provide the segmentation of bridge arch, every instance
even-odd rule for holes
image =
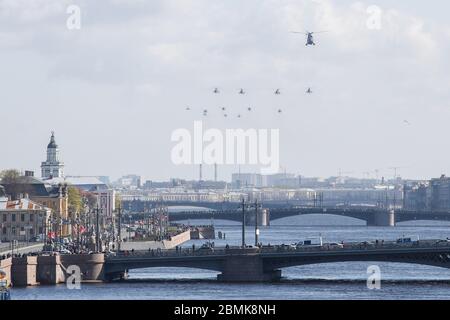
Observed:
[[[284,260],[283,259],[276,261],[264,261],[265,268],[272,269],[283,269],[298,266],[316,265],[325,264],[351,262],[392,263],[396,263],[418,265],[422,265],[450,269],[450,253],[442,253],[440,254],[428,255],[426,254],[421,256],[414,254],[407,255],[409,254],[395,256],[391,255],[385,256],[376,256],[369,254],[366,255],[352,256],[339,255],[335,257],[331,256],[321,257],[317,258],[311,257],[307,259],[290,259],[290,261]]]
[[[302,214],[290,215],[282,217],[276,216],[271,216],[271,222],[277,221],[276,224],[283,224],[289,222],[305,222],[312,225],[325,225],[324,220],[327,220],[327,224],[331,222],[333,226],[334,225],[366,225],[367,221],[358,217],[352,217],[335,214],[315,213],[306,213]],[[312,220],[317,218],[317,223]],[[329,220],[332,219],[332,221]]]
[[[118,273],[122,272],[126,270],[132,270],[152,268],[165,267],[197,269],[207,270],[219,272],[223,269],[223,259],[195,259],[191,260],[180,257],[180,259],[169,260],[159,259],[137,259],[133,258],[127,259],[121,259],[120,261],[116,261],[113,259],[108,261],[105,268],[105,274],[111,274]]]

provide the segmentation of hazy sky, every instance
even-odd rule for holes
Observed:
[[[178,127],[192,130],[194,120],[202,120],[207,128],[280,128],[280,160],[283,170],[310,176],[336,175],[340,169],[356,177],[379,168],[380,175],[393,176],[391,168],[398,165],[401,176],[426,178],[450,172],[450,150],[448,146],[450,110],[450,3],[446,1],[381,1],[221,0],[104,0],[100,1],[28,0],[0,0],[0,124],[3,136],[0,154],[0,168],[39,169],[52,130],[54,129],[68,175],[109,175],[114,178],[127,173],[137,173],[148,179],[160,180],[172,177],[198,178],[198,169],[193,166],[175,166],[170,162],[171,134]],[[81,30],[70,30],[66,27],[67,7],[76,3],[81,9]],[[292,34],[290,30],[325,30],[330,32],[316,35],[317,47],[305,47],[304,36]],[[382,10],[381,29],[369,29],[367,7],[377,5]],[[219,178],[228,179],[236,167],[223,165],[219,170]],[[213,169],[206,166],[203,178],[213,178]],[[228,108],[229,118],[223,118],[220,106]],[[247,89],[247,96],[236,94],[240,87]],[[213,95],[214,86],[221,89],[221,95]],[[305,95],[306,87],[311,87],[315,94]],[[276,88],[281,88],[282,94],[276,97],[273,93]],[[202,109],[209,109],[208,117],[202,117]],[[241,170],[258,171],[254,167]]]

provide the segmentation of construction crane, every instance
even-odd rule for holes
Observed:
[[[351,171],[347,171],[347,172],[341,170],[343,169],[339,169],[338,173],[338,177],[341,178],[342,178],[343,175],[348,174],[352,174],[355,172]]]
[[[403,169],[407,167],[395,166],[397,167],[390,167],[387,169],[394,170],[394,180],[398,178],[398,177],[397,173],[399,169]]]

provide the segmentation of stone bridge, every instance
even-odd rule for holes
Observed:
[[[271,247],[240,249],[219,249],[208,252],[195,252],[185,253],[178,251],[167,251],[152,255],[146,254],[121,255],[107,258],[105,262],[105,275],[107,279],[111,280],[123,277],[129,270],[142,268],[159,267],[183,267],[205,269],[220,272],[217,280],[235,282],[251,282],[274,281],[281,279],[281,269],[288,267],[315,264],[355,261],[390,262],[427,265],[446,268],[450,268],[450,242],[440,243],[434,240],[429,240],[407,244],[386,243],[382,245],[377,245],[347,244],[343,247],[318,246],[316,247],[294,248],[278,246]]]
[[[162,203],[169,207],[188,207],[203,208],[213,210],[223,211],[234,210],[239,208],[241,204],[240,202],[235,202],[225,201],[221,202],[207,201],[168,201],[164,202],[158,201],[148,201],[136,199],[137,200],[126,200],[122,201],[122,205],[124,210],[131,212],[143,212],[148,209],[152,208]],[[290,208],[294,206],[301,205],[303,202],[294,200],[286,201],[272,201],[264,201],[264,207],[269,209],[282,208]]]
[[[329,215],[349,217],[365,221],[368,226],[394,226],[399,222],[420,220],[431,221],[450,221],[450,212],[430,212],[414,211],[398,210],[394,212],[376,208],[322,208],[300,207],[298,208],[270,209],[266,217],[267,225],[272,221],[288,217],[306,215]],[[170,220],[175,221],[193,219],[216,219],[236,221],[242,221],[242,210],[229,210],[227,211],[190,211],[174,212],[170,214]],[[251,210],[246,213],[248,225],[254,223],[254,214]],[[258,221],[263,221],[260,217]]]
[[[365,221],[370,226],[393,226],[395,223],[395,216],[392,212],[388,212],[384,210],[374,209],[363,209],[313,208],[291,208],[287,209],[272,209],[267,212],[265,217],[259,217],[257,221],[267,221],[261,225],[269,225],[271,221],[288,217],[306,215],[334,215],[354,218]],[[170,213],[170,220],[175,221],[193,219],[215,219],[237,221],[242,221],[242,210],[230,210],[226,211],[186,211]],[[250,210],[246,212],[246,218],[247,224],[251,225],[254,224],[255,218],[255,213]]]

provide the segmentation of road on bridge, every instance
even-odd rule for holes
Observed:
[[[185,248],[176,250],[160,250],[133,252],[122,252],[117,255],[108,256],[105,262],[105,273],[111,279],[123,276],[128,270],[140,268],[157,267],[187,267],[214,270],[222,273],[217,279],[225,281],[272,281],[281,279],[281,268],[301,265],[353,261],[395,262],[419,264],[450,268],[450,240],[422,240],[407,243],[387,242],[371,242],[315,245],[283,245],[240,248],[236,247],[200,249]]]

